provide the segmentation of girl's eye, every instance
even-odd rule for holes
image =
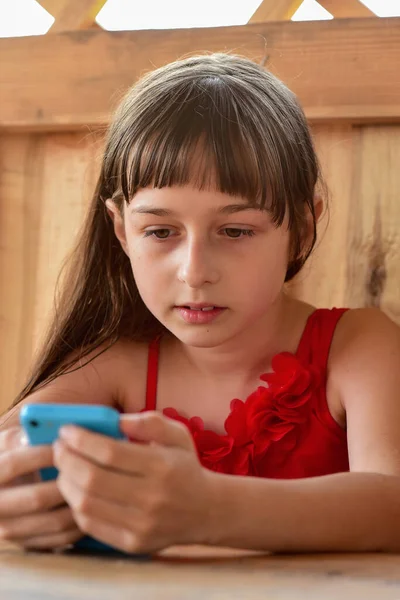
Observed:
[[[241,237],[246,236],[250,237],[256,234],[255,233],[254,231],[249,229],[229,228],[225,228],[224,230],[228,238],[237,239]]]
[[[246,236],[250,237],[255,235],[254,231],[250,229],[246,229],[234,228],[228,227],[230,228],[225,228],[221,231],[225,232],[226,236],[231,239],[238,239],[242,237]],[[145,231],[144,237],[154,237],[159,240],[164,240],[168,239],[171,235],[171,229],[165,228],[159,228],[161,229]]]
[[[166,239],[169,237],[171,230],[169,229],[163,228],[161,229],[145,231],[144,237],[148,237],[152,236],[156,238],[162,240],[162,239]]]

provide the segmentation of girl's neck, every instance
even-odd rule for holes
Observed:
[[[206,381],[226,380],[227,376],[244,381],[253,379],[269,369],[273,357],[280,352],[287,351],[295,353],[308,316],[314,311],[314,307],[289,297],[283,294],[261,321],[256,323],[241,334],[223,344],[213,348],[200,348],[186,345],[175,339],[168,342],[174,346],[174,354],[179,356],[179,362],[196,371]]]

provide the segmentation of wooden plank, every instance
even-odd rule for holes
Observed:
[[[336,18],[351,18],[374,17],[378,16],[374,12],[358,0],[318,0],[318,3]]]
[[[339,307],[344,306],[346,295],[347,236],[347,225],[349,218],[349,213],[352,209],[352,183],[354,148],[354,128],[346,125],[333,126],[323,125],[312,128],[319,160],[321,164],[324,179],[329,189],[329,196],[327,200],[324,196],[325,207],[322,217],[318,225],[318,237],[316,246],[313,253],[302,270],[288,286],[291,295],[299,299],[320,307]]]
[[[91,28],[97,15],[106,2],[106,0],[39,0],[39,3],[56,19],[49,31],[52,33],[57,33]]]
[[[303,1],[304,0],[281,0],[278,2],[275,0],[263,0],[257,9],[249,20],[249,23],[261,23],[269,21],[290,20]]]
[[[352,185],[352,208],[349,212],[347,245],[346,304],[350,306],[377,306],[383,308],[392,319],[400,324],[400,285],[399,268],[400,236],[399,232],[400,214],[399,198],[400,180],[400,126],[389,126],[387,127],[364,127],[356,129],[354,161],[354,171]]]
[[[36,346],[45,329],[45,325],[53,307],[54,288],[61,265],[72,245],[74,236],[81,224],[87,201],[93,191],[98,171],[99,146],[94,137],[77,133],[4,135],[0,137],[0,344],[3,358],[0,362],[0,413],[10,405],[23,384]]]
[[[42,158],[41,144],[40,140],[28,135],[0,136],[0,310],[0,339],[3,358],[0,362],[0,378],[2,383],[0,393],[0,412],[11,404],[18,386],[22,381],[32,354],[30,339],[35,301],[38,238],[40,214],[40,166]],[[31,198],[36,198],[33,204]]]
[[[309,119],[315,121],[329,121],[376,122],[400,120],[400,79],[397,74],[400,61],[400,18],[332,20],[323,22],[286,22],[205,29],[123,32],[89,31],[31,38],[0,38],[0,129],[14,130],[18,128],[46,130],[98,125],[108,122],[111,111],[127,88],[143,73],[190,53],[209,51],[234,51],[266,65],[284,81],[298,96]]]
[[[397,193],[400,188],[400,171],[397,167],[400,163],[400,125],[374,127],[317,127],[314,132],[318,154],[330,192],[329,209],[319,225],[319,239],[316,249],[304,268],[288,287],[293,296],[320,307],[345,306],[351,307],[378,306],[396,322],[400,325],[400,283],[399,268],[400,236],[399,231],[400,213]],[[327,270],[327,257],[335,257],[329,261]]]

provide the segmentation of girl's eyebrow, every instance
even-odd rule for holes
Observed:
[[[172,216],[177,216],[175,212],[171,210],[160,208],[154,206],[148,205],[139,205],[135,207],[132,207],[130,212],[138,214],[151,214],[157,216],[163,217]],[[260,211],[262,209],[256,205],[244,204],[232,204],[218,208],[217,212],[221,214],[231,214],[243,211],[254,210]]]

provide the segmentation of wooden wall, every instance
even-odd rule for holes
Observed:
[[[331,195],[329,209],[320,225],[320,240],[312,258],[290,287],[292,294],[318,306],[379,306],[400,325],[400,275],[399,248],[400,210],[398,199],[400,184],[400,81],[397,74],[400,57],[399,19],[375,18],[312,23],[264,23],[215,29],[147,32],[83,32],[33,38],[0,40],[0,231],[0,412],[10,405],[24,381],[32,356],[52,310],[55,284],[61,266],[72,245],[96,181],[102,145],[101,135],[89,131],[107,121],[110,110],[125,89],[144,71],[194,51],[235,51],[267,65],[297,93],[312,125],[323,170]],[[29,64],[29,70],[15,67]]]
[[[46,321],[52,310],[55,284],[62,264],[70,249],[81,224],[87,204],[94,187],[97,175],[101,143],[95,135],[70,133],[0,135],[0,347],[1,351],[0,370],[0,412],[10,404],[23,383],[34,350],[46,325]]]
[[[36,134],[3,135],[0,140],[0,320],[1,357],[0,366],[0,410],[8,406],[24,380],[33,351],[40,338],[53,305],[53,293],[59,271],[82,221],[84,212],[95,183],[101,152],[101,138],[91,134]],[[399,253],[400,209],[398,200],[400,187],[400,125],[356,126],[314,126],[318,151],[331,195],[329,208],[320,224],[320,240],[313,256],[291,287],[294,295],[319,306],[379,306],[400,324],[400,268]]]
[[[378,125],[373,126],[327,126],[314,128],[314,134],[325,178],[331,193],[329,208],[320,223],[320,241],[314,253],[292,287],[294,295],[319,306],[347,306],[352,307],[379,306],[394,320],[400,324],[400,201],[400,125]]]

